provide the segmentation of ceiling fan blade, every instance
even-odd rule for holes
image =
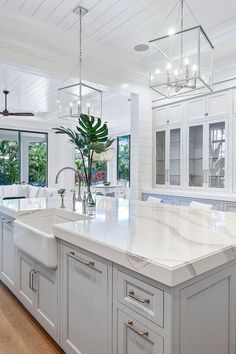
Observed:
[[[8,112],[8,116],[36,116],[32,113],[28,112],[15,112],[17,113]]]

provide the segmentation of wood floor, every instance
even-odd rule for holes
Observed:
[[[0,354],[49,354],[64,353],[46,333],[27,311],[22,307],[18,301],[0,282]]]

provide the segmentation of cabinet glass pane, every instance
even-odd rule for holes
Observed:
[[[170,132],[170,181],[169,179],[170,185],[180,185],[180,129],[171,129]]]
[[[156,184],[165,184],[165,131],[159,131],[161,132],[156,132]]]
[[[225,188],[225,122],[221,122],[219,123],[214,123],[209,125],[209,175],[208,179],[209,187],[214,188]]]
[[[189,186],[203,187],[203,126],[201,125],[199,126],[190,127],[189,132]]]

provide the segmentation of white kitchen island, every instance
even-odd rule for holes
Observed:
[[[31,217],[37,217],[45,209],[59,207],[59,200],[37,201],[37,205],[31,200],[0,201],[0,210],[2,217],[1,246],[1,278],[24,304],[33,303],[31,312],[67,353],[96,354],[235,354],[236,280],[236,214],[203,211],[148,203],[101,197],[97,202],[96,215],[84,220],[63,223],[53,226],[53,233],[58,241],[58,269],[48,269],[15,247],[9,240],[12,234],[10,227],[14,228],[13,219],[21,220],[27,214]],[[38,279],[42,271],[47,272],[49,280],[45,284],[45,278]],[[32,280],[30,289],[21,289],[28,286],[28,280]],[[25,278],[19,271],[20,265],[25,273]],[[81,206],[78,202],[78,214],[81,214]],[[43,315],[40,322],[39,313]]]

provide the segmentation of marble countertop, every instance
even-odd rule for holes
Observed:
[[[112,261],[167,285],[174,286],[214,268],[236,259],[236,215],[232,213],[226,213],[214,211],[208,211],[192,210],[188,208],[158,204],[110,198],[102,198],[97,202],[96,217],[90,220],[61,224],[55,227],[55,235],[59,238],[81,247]]]
[[[203,273],[231,261],[236,260],[236,214],[219,212],[218,211],[194,210],[182,207],[112,198],[101,197],[97,199],[96,215],[86,220],[69,222],[54,226],[54,235],[58,238],[88,250],[107,259],[169,286],[174,286]],[[10,216],[15,217],[36,210],[59,207],[61,201],[41,199],[31,199],[0,201],[0,211]],[[81,203],[77,203],[77,213],[81,213]]]
[[[17,218],[17,217],[22,215],[26,215],[29,213],[34,212],[39,210],[43,210],[55,208],[59,208],[61,202],[60,197],[55,197],[57,198],[34,198],[18,199],[14,199],[4,200],[0,199],[0,212],[13,218]],[[65,204],[66,208],[71,209],[72,209],[72,197],[66,197],[65,200]],[[82,212],[82,209],[80,205],[78,210]]]

